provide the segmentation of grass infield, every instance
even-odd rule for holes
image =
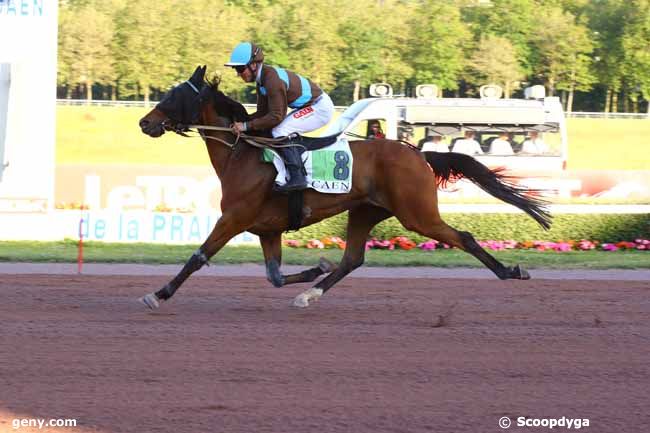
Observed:
[[[614,252],[596,251],[549,252],[514,250],[490,252],[499,260],[508,265],[520,263],[528,268],[571,269],[650,269],[650,253],[645,251],[620,251]],[[84,244],[84,262],[101,263],[183,264],[196,249],[198,245],[131,244],[88,242]],[[371,250],[366,253],[366,266],[428,266],[448,268],[459,267],[484,267],[481,263],[473,257],[459,250],[436,250],[428,252],[414,249],[409,251],[399,250],[389,251]],[[77,261],[77,242],[70,240],[57,242],[6,241],[0,243],[0,262],[54,262],[73,263]],[[210,262],[217,264],[263,263],[262,249],[258,246],[225,246]],[[283,248],[283,264],[314,266],[321,256],[336,262],[342,257],[342,250],[334,249],[319,250],[287,248]]]
[[[134,107],[94,107],[58,105],[57,110],[57,139],[56,162],[60,164],[142,164],[165,165],[205,165],[209,163],[205,146],[199,138],[184,138],[174,134],[167,134],[157,139],[148,137],[140,132],[138,121],[149,109]],[[650,153],[645,149],[650,132],[650,120],[624,119],[567,119],[569,143],[568,169],[577,170],[584,169],[595,170],[650,170]]]

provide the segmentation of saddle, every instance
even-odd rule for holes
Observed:
[[[340,134],[337,134],[324,137],[311,137],[303,136],[297,133],[294,133],[289,135],[286,139],[279,143],[284,144],[297,144],[300,152],[318,150],[331,145],[336,142]]]
[[[322,149],[336,143],[340,134],[332,135],[325,137],[309,137],[303,136],[297,133],[294,133],[281,140],[275,141],[273,144],[279,147],[286,147],[283,152],[285,160],[285,165],[287,169],[291,169],[291,165],[300,169],[306,176],[306,172],[302,163],[302,159],[300,155],[307,151],[313,151]],[[290,191],[288,197],[288,218],[289,222],[287,231],[294,230],[298,230],[302,225],[303,218],[304,190]],[[270,156],[270,160],[266,159],[264,151],[261,159],[272,162],[274,157]],[[269,148],[273,149],[274,145],[269,145]],[[288,144],[290,148],[286,148]]]

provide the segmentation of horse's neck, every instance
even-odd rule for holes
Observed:
[[[205,138],[207,148],[211,162],[219,178],[222,179],[228,165],[232,158],[233,152],[232,148],[221,142],[231,143],[235,143],[235,135],[228,131],[223,131],[205,130],[204,135],[217,138],[217,140]],[[202,113],[200,121],[206,125],[221,127],[230,127],[230,122],[226,119],[218,116],[212,109],[206,107]]]

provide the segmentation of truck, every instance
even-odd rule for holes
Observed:
[[[438,92],[423,92],[421,97],[393,97],[390,90],[374,94],[378,96],[359,100],[351,105],[324,131],[323,135],[342,133],[352,138],[365,138],[369,136],[371,123],[379,122],[386,138],[406,141],[420,148],[430,135],[440,135],[452,152],[456,141],[468,131],[472,131],[483,152],[473,156],[489,167],[501,167],[514,171],[546,173],[565,170],[568,156],[568,146],[565,117],[559,98],[545,96],[543,86],[534,86],[525,90],[526,98],[499,98],[499,91],[481,91],[482,98],[441,98],[433,96]],[[513,150],[511,154],[501,154],[490,152],[491,142],[506,133]],[[526,152],[523,144],[532,134],[544,142],[544,151],[537,153]]]

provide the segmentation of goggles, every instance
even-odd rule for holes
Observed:
[[[236,65],[238,66],[234,66],[234,68],[238,75],[244,72],[248,66],[249,65]]]

